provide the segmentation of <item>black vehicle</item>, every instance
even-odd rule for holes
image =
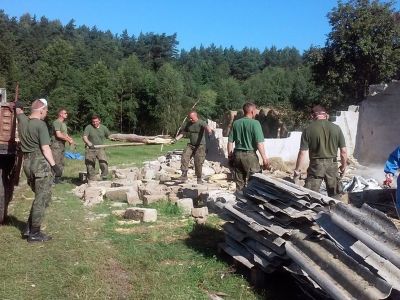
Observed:
[[[14,188],[19,182],[20,173],[22,161],[22,154],[19,148],[19,143],[16,137],[16,123],[15,102],[7,102],[6,89],[0,87],[0,165],[0,224],[4,223],[7,216],[7,212],[8,206],[13,196]],[[18,91],[16,89],[16,100]]]

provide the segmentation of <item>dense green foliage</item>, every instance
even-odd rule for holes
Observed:
[[[393,3],[382,3],[376,0],[351,0],[345,3],[340,2],[328,15],[332,29],[324,48],[311,48],[302,55],[296,48],[267,48],[263,51],[252,48],[237,49],[212,46],[178,51],[177,34],[140,33],[137,37],[129,35],[125,29],[120,36],[84,26],[76,27],[73,20],[64,26],[58,21],[51,21],[44,17],[38,19],[27,14],[18,19],[10,17],[0,10],[0,85],[12,91],[18,81],[20,88],[20,98],[28,103],[36,98],[45,97],[50,101],[50,117],[54,117],[56,110],[62,105],[71,112],[69,123],[72,131],[79,132],[89,121],[93,113],[101,115],[104,124],[114,131],[144,134],[174,133],[189,109],[198,101],[197,108],[204,117],[219,119],[226,110],[241,108],[244,101],[249,100],[260,106],[273,106],[287,112],[305,111],[312,103],[321,102],[332,108],[358,102],[366,96],[369,85],[398,78],[400,54],[398,49],[399,33],[398,13],[393,10]],[[288,118],[295,125],[294,118]]]
[[[389,81],[397,76],[400,60],[400,43],[399,13],[393,10],[393,1],[382,3],[377,0],[351,0],[345,3],[338,2],[338,7],[333,9],[328,16],[332,30],[328,37],[326,47],[322,49],[312,49],[309,54],[314,63],[313,69],[317,83],[323,86],[327,95],[332,95],[330,100],[339,104],[342,100],[346,103],[363,100],[368,94],[368,88],[370,84],[377,84]]]

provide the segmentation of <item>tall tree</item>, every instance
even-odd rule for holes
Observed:
[[[351,0],[345,3],[339,2],[337,7],[332,10],[328,16],[332,30],[328,36],[326,47],[321,50],[323,54],[313,67],[316,81],[323,85],[332,92],[332,87],[337,87],[347,100],[360,101],[368,94],[368,88],[370,84],[375,84],[391,80],[395,75],[400,61],[399,34],[399,27],[394,18],[393,2],[382,3],[377,0]]]
[[[165,134],[170,133],[174,133],[179,126],[183,115],[185,114],[185,103],[183,103],[183,92],[184,90],[183,81],[180,73],[176,70],[168,63],[165,63],[159,70],[157,74],[157,103],[153,112],[154,117],[159,121],[159,127]]]

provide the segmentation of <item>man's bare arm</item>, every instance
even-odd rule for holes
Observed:
[[[50,166],[54,166],[55,164],[55,163],[50,146],[48,145],[42,145],[41,148],[43,154],[46,159],[50,165]]]
[[[257,148],[262,158],[263,162],[263,169],[265,169],[265,170],[269,168],[269,161],[266,154],[264,144],[263,142],[259,142],[261,143],[257,143]]]
[[[295,172],[300,172],[301,168],[305,161],[308,153],[308,150],[299,150],[297,159],[295,168]]]
[[[341,163],[340,170],[343,174],[347,167],[347,159],[348,161],[347,148],[345,147],[341,148],[340,149],[340,159]]]

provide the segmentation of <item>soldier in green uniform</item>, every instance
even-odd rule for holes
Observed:
[[[68,114],[65,108],[58,109],[58,115],[57,119],[53,121],[52,126],[52,141],[51,148],[55,162],[61,169],[63,172],[64,166],[65,141],[71,145],[75,144],[73,139],[68,135],[67,127],[65,121],[67,118]],[[61,183],[61,178],[59,177],[55,177],[55,183]]]
[[[228,145],[227,147],[229,164],[232,166],[233,176],[236,186],[236,190],[239,191],[245,187],[249,178],[252,174],[261,172],[261,169],[256,151],[258,150],[262,158],[264,170],[269,168],[269,162],[265,151],[264,142],[264,137],[260,122],[254,119],[256,114],[256,105],[250,102],[246,102],[243,107],[244,117],[234,121],[228,139]],[[234,142],[236,146],[232,146]]]
[[[185,181],[188,179],[187,175],[190,159],[194,157],[195,172],[197,179],[197,183],[202,183],[202,168],[206,155],[206,141],[204,132],[206,131],[209,135],[212,131],[205,121],[199,119],[198,115],[196,111],[191,111],[188,115],[189,121],[184,128],[181,133],[179,133],[175,140],[176,141],[182,138],[185,132],[187,133],[189,138],[189,142],[183,152],[181,160],[181,168],[182,174],[179,180]]]
[[[45,209],[49,204],[51,200],[51,189],[54,176],[61,176],[61,170],[55,163],[50,146],[50,138],[46,123],[42,120],[47,116],[48,109],[46,99],[38,99],[33,102],[31,106],[31,113],[28,118],[21,109],[17,109],[18,128],[21,144],[21,148],[24,156],[23,167],[28,183],[35,194],[25,231],[22,236],[26,237],[28,242],[43,242],[52,239],[40,230],[45,213]]]
[[[339,171],[344,174],[347,164],[347,151],[343,132],[339,126],[328,121],[328,115],[324,107],[317,105],[313,107],[311,116],[314,121],[304,130],[301,137],[300,148],[293,176],[296,182],[299,177],[301,172],[300,168],[305,160],[308,153],[310,162],[307,172],[307,178],[305,182],[305,187],[319,193],[322,180],[325,180],[328,196],[332,197],[338,194],[338,166],[337,159],[338,149],[340,149],[340,157],[341,165]]]
[[[107,127],[101,124],[100,116],[94,115],[91,120],[91,124],[87,125],[85,129],[84,128],[83,140],[86,146],[85,157],[85,162],[87,169],[87,176],[88,180],[95,180],[95,169],[96,159],[98,160],[101,172],[101,178],[105,180],[108,178],[108,166],[107,157],[104,148],[97,148],[94,146],[104,144],[104,140],[109,137],[110,133]]]

